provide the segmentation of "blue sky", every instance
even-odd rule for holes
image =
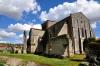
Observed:
[[[22,34],[24,30],[30,31],[29,30],[31,27],[41,29],[41,25],[40,24],[44,22],[46,20],[51,20],[58,21],[68,16],[69,16],[70,13],[73,13],[80,12],[80,11],[87,16],[88,19],[90,20],[91,26],[93,29],[96,35],[96,37],[100,37],[100,17],[99,13],[100,9],[100,1],[98,0],[8,0],[10,1],[6,0],[0,0],[0,32],[1,30],[0,35],[0,42],[18,43],[22,43],[23,41],[22,42],[23,36],[23,34]]]

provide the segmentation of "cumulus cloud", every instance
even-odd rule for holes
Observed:
[[[15,39],[16,40],[15,43],[19,43],[23,44],[23,39],[24,41],[23,36],[23,34],[20,34],[16,36]],[[29,35],[27,31],[27,40],[29,37]]]
[[[41,24],[35,24],[31,23],[25,24],[17,23],[15,24],[11,24],[9,25],[7,30],[9,31],[13,31],[8,33],[13,34],[13,32],[16,32],[17,35],[14,35],[13,38],[14,41],[10,41],[8,42],[21,43],[22,45],[23,41],[23,31],[26,30],[27,32],[27,38],[29,38],[29,32],[30,28],[42,29],[41,28]],[[8,38],[10,38],[12,36],[10,35],[9,34]],[[2,37],[4,35],[5,37],[5,33],[1,33],[3,34]],[[18,32],[21,32],[19,35]],[[4,40],[3,38],[2,41]],[[5,38],[7,38],[6,36]],[[1,34],[0,33],[0,35],[1,35]],[[0,36],[0,38],[1,38],[1,37]],[[9,36],[10,36],[10,37],[9,37]]]
[[[23,39],[23,34],[21,34],[17,37],[19,37],[19,39]],[[28,31],[27,33],[27,40],[29,38]]]
[[[1,39],[6,38],[11,38],[17,35],[15,34],[17,33],[12,32],[8,32],[5,30],[0,30],[0,37]]]
[[[20,34],[16,36],[16,42],[19,43],[17,42],[22,43],[23,43],[23,34]]]
[[[23,13],[24,12],[28,12],[32,11],[36,13],[41,10],[40,6],[37,4],[36,0],[0,0],[0,15],[4,15],[7,16],[18,19],[22,17]]]
[[[23,34],[20,34],[19,37],[21,40],[23,38]]]
[[[91,22],[92,24],[93,22],[92,26],[94,24],[95,25],[94,21],[95,22],[100,20],[99,10],[100,12],[100,3],[96,2],[98,1],[90,0],[78,0],[76,1],[71,3],[65,2],[62,4],[58,4],[60,5],[53,7],[55,8],[50,8],[48,12],[44,11],[41,12],[40,18],[42,21],[51,20],[58,21],[68,16],[69,16],[70,12],[71,13],[81,12],[86,15]]]
[[[39,24],[31,24],[33,23],[29,24],[25,24],[17,23],[15,24],[10,24],[8,27],[9,30],[16,31],[25,31],[23,30],[29,31],[31,27],[32,28],[41,29],[41,25]]]
[[[96,28],[96,22],[95,22],[91,24],[91,26],[93,29]]]
[[[41,24],[36,24],[32,26],[34,27],[33,28],[39,29],[43,29],[42,28]]]
[[[6,41],[0,40],[0,43],[9,43]]]
[[[36,7],[38,8],[31,13],[36,14],[41,10],[41,7],[39,6]]]

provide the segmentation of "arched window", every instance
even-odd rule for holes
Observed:
[[[81,29],[82,37],[84,37],[84,29],[83,28]]]
[[[87,32],[85,28],[85,35],[87,39]]]
[[[90,38],[92,36],[92,32],[90,30]]]

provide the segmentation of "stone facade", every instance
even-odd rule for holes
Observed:
[[[50,38],[48,44],[46,46],[46,52],[47,54],[51,54],[55,55],[53,54],[59,55],[63,55],[64,56],[66,54],[67,55],[69,54],[67,53],[65,53],[64,55],[65,49],[66,51],[67,52],[66,48],[68,45],[68,40],[67,35],[60,35],[62,36],[53,37],[55,38]],[[59,48],[61,49],[58,49]]]
[[[25,53],[26,55],[27,51],[27,31],[24,31],[23,40],[24,38],[23,44],[24,42],[23,46],[24,44],[23,49],[23,53]]]
[[[85,38],[94,37],[95,37],[91,28],[90,25],[89,21],[85,15],[83,15],[80,11],[79,13],[69,14],[71,15],[58,22],[56,22],[48,20],[44,23],[42,24],[42,28],[41,30],[33,29],[34,28],[30,29],[29,37],[27,45],[28,52],[33,53],[43,53],[53,55],[51,54],[55,55],[66,56],[71,56],[75,54],[79,54],[84,53],[83,48],[83,42]]]
[[[42,51],[41,43],[40,43],[42,39],[42,37],[44,33],[44,31],[43,30],[31,28],[29,33],[29,37],[27,45],[28,46],[27,49],[28,53],[33,53]]]

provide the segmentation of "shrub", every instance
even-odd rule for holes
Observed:
[[[91,42],[95,42],[96,40],[93,36],[92,38],[88,38],[88,41]]]
[[[98,43],[100,43],[100,39],[95,41]]]
[[[89,66],[89,63],[87,62],[82,62],[78,65],[81,66]]]

